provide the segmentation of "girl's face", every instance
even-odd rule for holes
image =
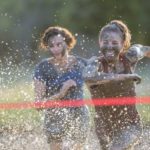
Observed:
[[[48,41],[48,48],[54,57],[62,55],[65,53],[68,47],[66,42],[65,41],[64,37],[60,35],[55,35],[57,36],[50,37]]]
[[[108,63],[113,63],[118,59],[119,53],[123,50],[124,44],[122,39],[120,33],[114,32],[106,32],[104,33],[103,33],[102,37],[99,39],[100,51],[104,56]]]

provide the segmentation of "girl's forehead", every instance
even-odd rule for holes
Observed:
[[[65,39],[62,35],[58,34],[58,35],[53,36],[48,39],[49,44],[50,43],[54,43],[61,42],[65,41]]]
[[[100,40],[122,40],[120,33],[116,32],[105,32],[101,34],[103,35],[100,37]]]

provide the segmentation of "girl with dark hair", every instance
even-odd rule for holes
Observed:
[[[64,100],[83,100],[83,90],[82,63],[78,58],[72,55],[69,55],[69,51],[75,46],[76,41],[74,37],[67,29],[60,27],[54,26],[56,27],[50,27],[46,29],[41,39],[41,47],[49,51],[52,57],[46,59],[41,62],[36,66],[34,76],[35,98],[36,101],[46,100],[59,100],[63,101]],[[80,107],[75,107],[55,108],[51,108],[45,109],[44,128],[48,139],[48,143],[50,143],[50,149],[55,150],[59,150],[63,149],[63,140],[69,140],[74,141],[74,148],[79,150],[83,149],[83,145],[86,139],[88,133],[89,125],[89,112],[87,106],[82,106]]]

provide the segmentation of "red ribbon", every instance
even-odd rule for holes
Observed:
[[[127,105],[144,104],[150,104],[150,97],[122,97],[120,98],[103,98],[99,99],[77,100],[59,100],[55,101],[53,100],[49,100],[45,102],[39,101],[41,102],[22,102],[4,103],[0,103],[0,110],[20,109],[24,109],[41,108],[45,108],[62,107],[79,107],[84,105],[95,106],[104,106],[121,105]]]

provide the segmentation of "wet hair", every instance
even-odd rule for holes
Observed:
[[[68,47],[68,50],[70,50],[74,47],[76,43],[76,39],[75,38],[70,31],[65,28],[57,26],[52,26],[54,27],[48,27],[44,32],[41,38],[40,43],[40,47],[43,49],[47,49],[48,43],[49,38],[60,35],[63,37],[64,37],[64,39]]]
[[[124,52],[128,50],[131,44],[131,35],[130,31],[127,26],[126,24],[119,20],[112,20],[112,21],[103,27],[100,32],[99,36],[100,40],[106,32],[114,32],[119,33],[124,43],[124,48],[123,50]]]

